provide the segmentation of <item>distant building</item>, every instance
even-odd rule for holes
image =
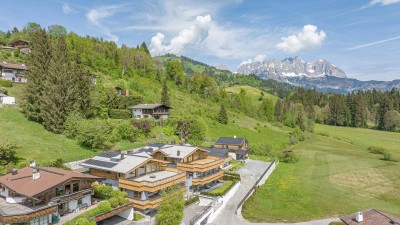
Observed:
[[[27,80],[25,76],[25,72],[27,69],[26,65],[22,64],[6,63],[8,62],[3,61],[1,62],[0,63],[0,78],[4,80],[11,80],[12,82],[16,82],[23,83],[27,82]]]
[[[345,216],[340,218],[346,225],[400,225],[400,217],[394,216],[384,212],[376,210],[377,209],[369,209],[361,212],[359,212]]]
[[[102,180],[102,178],[71,171],[48,167],[49,168],[37,167],[33,161],[30,166],[19,170],[13,169],[12,173],[0,177],[0,224],[50,224],[62,215],[87,207],[91,205],[91,195],[94,193],[90,185],[96,181]]]
[[[229,151],[229,155],[236,160],[242,160],[248,158],[248,153],[249,155],[250,150],[248,146],[248,142],[247,139],[243,138],[236,138],[236,136],[232,137],[234,138],[224,137],[219,137],[217,141],[214,143],[213,147],[219,149],[228,149]]]
[[[29,52],[30,52],[29,46],[30,42],[31,41],[19,39],[16,39],[14,40],[9,43],[8,42],[8,46],[13,48],[15,49],[19,49],[21,53],[25,54]]]
[[[137,119],[144,118],[148,118],[163,119],[167,119],[169,115],[169,110],[172,108],[168,106],[163,104],[139,104],[128,108],[132,110],[132,114],[134,118],[139,118]]]
[[[15,103],[15,97],[8,96],[2,93],[0,93],[0,107],[4,105],[14,105]]]

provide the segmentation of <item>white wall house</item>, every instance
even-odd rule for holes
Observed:
[[[144,118],[167,119],[169,115],[169,109],[171,109],[171,107],[161,104],[139,104],[128,108],[132,110],[132,117],[139,119]]]
[[[16,82],[23,83],[27,82],[27,78],[25,77],[26,65],[22,64],[18,64],[8,63],[4,61],[2,62],[0,62],[0,75],[1,79],[5,80],[9,80],[13,82]]]

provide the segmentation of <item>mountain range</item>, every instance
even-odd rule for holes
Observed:
[[[291,84],[297,86],[301,86],[309,88],[314,88],[319,91],[328,92],[332,92],[347,93],[352,91],[377,89],[378,90],[389,90],[395,87],[400,88],[400,80],[386,81],[362,81],[347,77],[346,73],[338,67],[324,59],[320,59],[314,62],[308,62],[298,57],[286,58],[282,60],[267,60],[259,62],[254,62],[243,64],[237,69],[237,73],[242,74],[254,74],[263,79],[271,79]]]

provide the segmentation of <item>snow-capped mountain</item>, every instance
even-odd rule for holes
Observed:
[[[307,62],[298,57],[288,58],[280,61],[278,60],[268,60],[261,62],[255,62],[243,64],[238,68],[237,72],[243,74],[254,74],[262,78],[267,79],[272,79],[280,81],[288,82],[287,78],[292,77],[313,77],[311,78],[319,77],[332,76],[342,78],[347,78],[346,74],[341,69],[334,65],[323,59],[313,62]]]

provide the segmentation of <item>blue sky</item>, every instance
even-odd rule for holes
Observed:
[[[298,56],[308,61],[312,61],[323,58],[343,69],[349,77],[365,80],[385,80],[400,79],[400,0],[306,0],[302,1],[288,0],[231,0],[219,1],[213,0],[175,1],[161,0],[147,1],[143,0],[129,1],[75,1],[71,0],[59,1],[2,0],[2,12],[0,16],[0,30],[7,31],[15,26],[21,28],[28,22],[33,21],[45,27],[55,24],[59,24],[81,35],[89,35],[115,41],[119,45],[125,43],[133,47],[145,40],[153,55],[163,54],[167,52],[184,55],[214,66],[222,64],[234,72],[241,63],[269,59],[282,59],[286,57]]]

